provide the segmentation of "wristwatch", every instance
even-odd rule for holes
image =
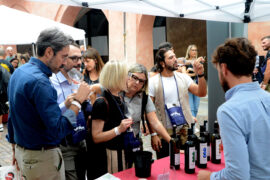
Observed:
[[[198,78],[204,77],[204,73],[196,75],[198,76]]]

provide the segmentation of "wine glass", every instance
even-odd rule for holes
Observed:
[[[68,76],[72,79],[73,83],[77,84],[81,84],[79,83],[82,82],[84,77],[83,76],[80,71],[79,72],[76,68],[72,68],[69,72],[68,70]]]
[[[73,90],[72,88],[72,92],[75,93],[77,92],[78,87],[79,87],[81,82],[82,82],[84,77],[83,76],[80,71],[79,72],[76,68],[72,68],[69,72],[68,70],[68,74],[67,72],[68,75],[71,79],[73,84],[72,84],[74,88]]]
[[[125,115],[128,119],[132,119],[133,111],[130,107],[125,114]],[[127,130],[129,132],[133,132],[133,129],[131,125]]]

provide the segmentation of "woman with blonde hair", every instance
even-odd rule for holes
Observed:
[[[106,149],[107,161],[107,165],[105,162],[104,166],[106,166],[109,173],[115,173],[126,169],[125,157],[124,148],[124,134],[131,125],[133,120],[125,117],[126,110],[122,99],[119,93],[126,90],[126,83],[128,72],[126,63],[119,61],[110,61],[105,64],[102,70],[100,76],[100,83],[104,89],[101,97],[97,98],[93,106],[92,115],[92,133],[93,139],[95,143],[103,143]]]
[[[195,45],[189,45],[187,49],[185,60],[187,61],[185,62],[186,68],[186,73],[192,78],[194,82],[198,83],[198,79],[196,74],[193,69],[193,64],[196,59],[197,59],[198,53],[197,46]],[[200,100],[201,99],[197,96],[189,92],[189,101],[191,110],[193,117],[195,117],[196,118],[198,111]]]
[[[94,84],[99,82],[99,76],[102,69],[104,65],[104,64],[100,55],[96,49],[94,48],[90,48],[86,50],[83,55],[84,60],[85,68],[83,72],[84,77],[84,81],[88,83],[90,85]]]

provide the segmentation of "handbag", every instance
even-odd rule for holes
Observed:
[[[86,122],[85,119],[84,115],[82,111],[80,111],[77,116],[77,122],[76,126],[73,130],[71,134],[72,136],[72,142],[73,144],[77,144],[78,143],[86,138],[87,130]]]
[[[166,111],[170,120],[172,125],[174,125],[179,126],[187,123],[187,122],[184,116],[182,108],[180,105],[172,104],[165,104],[165,108]],[[178,86],[175,76],[174,77],[177,89],[177,93],[179,102],[180,104],[180,100]],[[161,76],[162,87],[163,91],[164,103],[165,103],[165,96],[163,83],[162,78]]]
[[[127,130],[127,132],[125,132],[124,137],[124,146],[126,150],[132,150],[134,152],[140,150],[141,145],[141,141],[137,138],[135,136],[133,131],[131,130]]]
[[[140,149],[141,142],[140,141],[138,138],[136,138],[132,129],[133,128],[128,128],[128,129],[124,134],[123,132],[124,140],[124,146],[125,150],[129,150],[136,151]],[[119,105],[110,92],[111,91],[108,91],[112,98],[115,104],[121,115],[121,118],[124,119],[126,118],[124,114],[119,106]]]
[[[175,104],[169,105],[171,104],[165,104],[165,108],[172,124],[173,125],[179,126],[187,123],[184,116],[181,106],[176,106]]]

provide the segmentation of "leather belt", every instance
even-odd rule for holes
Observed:
[[[16,143],[17,146],[23,149],[28,150],[37,151],[48,150],[57,148],[60,146],[55,146],[51,145],[45,146],[38,148],[29,148],[23,147],[17,144]]]

